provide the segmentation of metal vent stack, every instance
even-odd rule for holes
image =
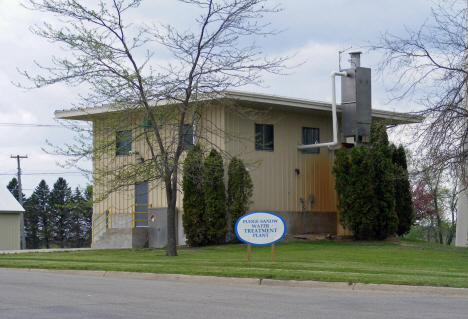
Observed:
[[[350,52],[351,58],[351,68],[343,70],[349,75],[342,77],[341,83],[342,97],[342,134],[346,143],[353,143],[358,145],[369,142],[371,118],[371,68],[364,68],[360,66],[360,56],[362,52],[358,51]]]

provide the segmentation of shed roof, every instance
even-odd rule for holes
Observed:
[[[223,95],[223,97],[235,100],[241,103],[247,103],[252,106],[269,109],[304,113],[321,114],[331,114],[332,110],[331,103],[312,100],[295,98],[265,94],[254,93],[238,91],[226,90]],[[55,111],[55,117],[59,119],[84,120],[87,121],[94,117],[117,110],[107,105],[99,106],[83,108],[78,108],[66,110],[59,110]],[[378,119],[383,119],[388,120],[389,124],[403,124],[418,123],[422,121],[422,117],[417,115],[405,113],[386,111],[384,110],[372,109],[372,117]],[[340,116],[341,110],[341,105],[337,103],[337,112]],[[163,105],[169,103],[166,101],[159,101],[158,104]]]
[[[15,198],[11,193],[4,185],[0,185],[0,213],[12,213],[10,212],[17,213],[24,212],[25,210],[24,209]]]

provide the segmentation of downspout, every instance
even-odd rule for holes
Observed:
[[[323,147],[327,146],[332,147],[338,144],[338,131],[337,122],[336,99],[336,90],[335,77],[338,76],[347,77],[347,72],[332,71],[331,75],[332,95],[332,110],[333,132],[333,142],[302,145],[298,145],[298,149],[302,150],[303,149],[307,149]]]

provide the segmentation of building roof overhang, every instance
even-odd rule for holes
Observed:
[[[24,209],[10,192],[4,185],[0,185],[0,214],[3,213],[20,213],[25,211]]]
[[[223,97],[234,100],[243,105],[250,107],[269,109],[274,110],[295,112],[322,115],[331,115],[331,103],[311,100],[264,94],[228,90],[224,92]],[[107,105],[93,107],[72,109],[68,110],[59,110],[55,111],[55,118],[60,119],[79,120],[88,121],[111,112],[119,110]],[[372,109],[372,118],[377,119],[387,120],[389,125],[420,123],[423,119],[421,116],[413,114],[388,111],[376,109]],[[338,117],[341,112],[341,105],[337,104],[337,109]],[[159,101],[157,105],[163,105],[168,104],[168,101]]]

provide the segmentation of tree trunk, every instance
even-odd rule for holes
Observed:
[[[175,210],[176,211],[177,186],[177,182],[175,184],[171,183],[171,179],[169,177],[166,183],[166,193],[168,206],[167,213],[167,245],[166,256],[177,256],[176,237]],[[173,176],[172,181],[175,179],[177,181],[177,179]],[[176,171],[173,175],[177,174]]]
[[[437,222],[437,228],[438,242],[441,244],[443,244],[443,238],[441,217],[440,217],[438,213],[436,216]]]
[[[453,195],[451,199],[451,224],[448,237],[447,236],[447,240],[446,244],[448,245],[451,245],[451,243],[455,234],[456,228],[455,216],[456,204],[456,195]],[[452,194],[457,194],[456,189],[457,187],[456,184]]]
[[[454,231],[451,229],[449,234],[447,238],[446,245],[451,245],[452,239],[453,241]]]

